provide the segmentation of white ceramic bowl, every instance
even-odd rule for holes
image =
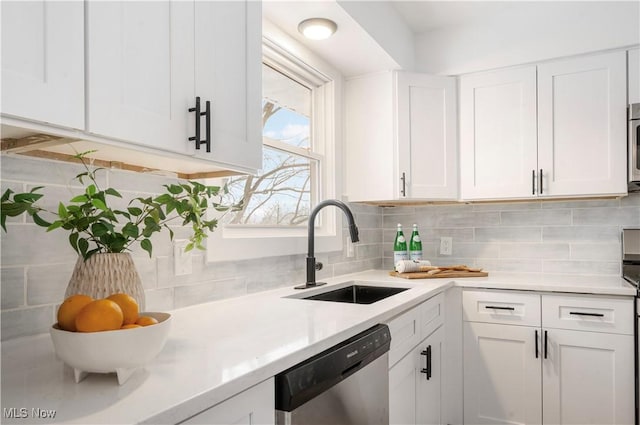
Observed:
[[[140,315],[152,316],[158,320],[158,324],[138,328],[88,333],[63,331],[56,324],[51,327],[50,332],[57,357],[65,363],[73,368],[76,382],[80,382],[89,372],[102,373],[116,372],[119,384],[123,384],[131,375],[136,370],[148,364],[162,349],[168,337],[171,321],[171,314],[159,312],[145,312]]]

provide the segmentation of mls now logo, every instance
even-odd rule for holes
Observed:
[[[49,419],[53,419],[56,415],[56,411],[51,409],[47,409],[33,408],[32,409],[12,407],[13,408],[3,408],[3,417],[8,419],[11,418],[19,419],[28,418]]]

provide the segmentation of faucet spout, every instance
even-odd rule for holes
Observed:
[[[359,233],[352,212],[345,203],[338,200],[331,199],[320,202],[311,212],[308,223],[308,251],[306,261],[306,277],[307,281],[304,285],[296,286],[295,289],[303,289],[323,285],[326,283],[322,282],[316,282],[316,271],[322,267],[321,263],[316,263],[314,248],[315,229],[314,225],[316,217],[320,210],[327,206],[331,205],[340,208],[344,213],[347,218],[351,241],[355,243],[359,241]]]

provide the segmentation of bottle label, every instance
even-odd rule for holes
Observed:
[[[420,236],[416,234],[412,237],[412,241],[415,242],[420,243],[421,241],[421,240]]]
[[[406,241],[405,237],[403,236],[405,235],[399,235],[397,238],[397,242],[400,243],[405,243]]]
[[[405,260],[409,260],[409,256],[407,252],[405,251],[394,251],[394,265],[399,261]]]
[[[422,251],[411,251],[410,254],[410,259],[415,261],[422,260]]]

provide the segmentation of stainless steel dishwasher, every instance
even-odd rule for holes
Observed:
[[[365,424],[370,425],[389,424],[389,401],[388,354],[391,338],[389,327],[379,324],[309,359],[302,362],[275,376],[276,408],[276,425],[290,425]]]

